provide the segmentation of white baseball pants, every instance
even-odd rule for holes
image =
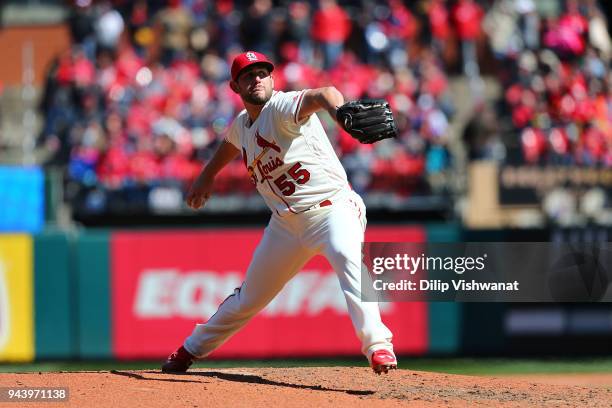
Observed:
[[[352,192],[346,197],[332,202],[332,205],[282,217],[273,215],[255,252],[242,285],[220,305],[216,313],[205,324],[197,324],[192,333],[184,342],[185,349],[196,357],[205,357],[217,348],[241,328],[258,312],[270,302],[311,257],[318,254],[323,254],[336,272],[347,303],[349,313],[356,333],[361,342],[361,351],[369,359],[372,353],[379,349],[392,349],[392,332],[382,323],[377,302],[361,302],[361,249],[366,223],[365,206],[358,194]]]

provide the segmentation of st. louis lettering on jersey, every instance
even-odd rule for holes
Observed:
[[[350,192],[346,174],[336,155],[318,118],[315,113],[298,124],[297,118],[304,90],[300,92],[274,92],[254,123],[250,123],[246,110],[242,111],[234,121],[227,135],[226,140],[242,151],[243,159],[252,181],[270,208],[279,215],[302,212],[323,201]]]

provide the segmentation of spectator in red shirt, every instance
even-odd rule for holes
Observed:
[[[449,14],[446,5],[444,4],[444,0],[432,0],[428,10],[428,18],[430,23],[430,27],[432,35],[432,45],[438,52],[442,51],[444,43],[449,37],[451,32]]]
[[[334,66],[343,49],[344,43],[350,35],[352,26],[350,19],[346,12],[337,4],[335,0],[320,0],[319,4],[320,8],[314,13],[311,29],[311,35],[319,44],[323,51],[324,57],[324,69],[329,69]]]
[[[74,84],[77,88],[86,88],[94,84],[96,74],[95,67],[91,61],[87,58],[84,52],[75,48],[72,66],[72,77]]]
[[[559,21],[561,25],[564,25],[571,29],[580,35],[586,34],[589,25],[587,19],[580,13],[579,8],[578,2],[575,0],[567,0],[567,12],[561,16]]]
[[[580,140],[584,145],[584,150],[582,159],[585,161],[585,164],[593,165],[602,163],[605,155],[608,149],[606,144],[605,135],[598,129],[590,124],[589,124],[580,136]]]
[[[525,159],[529,163],[537,163],[541,159],[547,148],[547,142],[546,137],[541,129],[533,128],[529,127],[524,129],[521,134],[521,145]]]
[[[156,154],[153,149],[153,140],[142,138],[138,140],[136,152],[130,157],[129,164],[130,176],[135,182],[144,184],[150,181],[160,179],[161,171],[160,163]]]
[[[474,41],[480,36],[481,30],[481,21],[483,17],[483,11],[477,3],[473,0],[460,0],[453,9],[453,17],[458,35],[461,40],[467,40]]]
[[[459,0],[452,12],[453,20],[455,24],[456,30],[462,44],[462,52],[464,72],[469,78],[479,77],[479,70],[476,52],[476,41],[481,33],[481,23],[484,13],[480,6],[473,0]]]

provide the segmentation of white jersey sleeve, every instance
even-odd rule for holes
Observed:
[[[298,122],[298,117],[304,95],[306,93],[307,89],[300,91],[295,91],[283,93],[278,93],[278,96],[272,100],[277,123],[287,130],[290,137],[298,137],[300,134],[299,129],[302,124],[306,122],[308,118],[304,118],[301,122]]]
[[[230,143],[239,150],[243,149],[242,148],[242,144],[240,140],[240,136],[238,128],[238,124],[241,118],[246,111],[242,111],[234,120],[228,129],[225,135],[224,140]]]

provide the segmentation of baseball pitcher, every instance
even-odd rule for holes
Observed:
[[[392,332],[382,323],[377,303],[361,302],[361,250],[366,224],[366,210],[362,199],[351,189],[344,171],[315,112],[325,110],[346,130],[363,144],[395,136],[397,131],[389,106],[384,100],[363,100],[346,103],[341,93],[333,87],[328,87],[291,92],[274,91],[273,64],[262,54],[251,51],[238,55],[232,62],[230,87],[242,99],[245,109],[238,114],[215,154],[191,187],[186,199],[188,205],[195,210],[202,207],[211,196],[215,175],[241,153],[250,178],[273,213],[248,268],[244,282],[219,307],[216,313],[204,324],[197,324],[182,346],[170,355],[162,367],[162,372],[185,372],[195,359],[206,357],[246,324],[252,317],[269,303],[310,258],[323,253],[337,274],[355,331],[361,342],[361,350],[376,373],[386,372],[398,366],[392,345]]]

